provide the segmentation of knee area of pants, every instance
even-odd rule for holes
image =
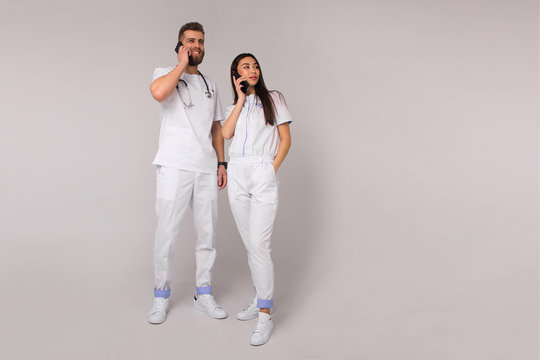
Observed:
[[[253,246],[250,250],[250,254],[252,257],[267,256],[271,251],[270,247],[268,246],[264,246],[261,245],[257,246]]]

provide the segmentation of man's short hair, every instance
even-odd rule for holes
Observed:
[[[178,36],[178,38],[179,42],[183,34],[186,30],[198,31],[203,33],[204,36],[204,32],[203,25],[197,22],[191,22],[184,24],[180,29]]]

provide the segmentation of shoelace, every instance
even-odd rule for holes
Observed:
[[[254,330],[255,333],[261,333],[265,331],[268,326],[270,322],[271,321],[261,321],[260,318],[257,322],[256,326]]]
[[[202,297],[201,300],[202,300],[207,304],[214,309],[218,308],[219,307],[213,296],[209,296],[207,297]]]
[[[152,311],[157,313],[158,309],[161,310],[164,308],[164,303],[165,305],[166,299],[164,298],[156,298],[156,301],[154,302]]]
[[[249,311],[253,310],[258,309],[257,304],[255,302],[251,302],[253,303],[250,303],[247,307],[242,310],[244,311]]]

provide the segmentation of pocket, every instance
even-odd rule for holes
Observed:
[[[266,184],[263,186],[270,187],[274,187],[278,185],[278,180],[277,175],[273,166],[271,162],[269,162],[264,164],[262,174],[263,175],[261,178],[263,184]]]
[[[269,166],[270,167],[272,175],[273,180],[276,187],[280,186],[279,185],[279,178],[277,172],[271,162]]]
[[[272,178],[275,179],[277,178],[277,174],[275,169],[271,162],[269,164],[268,162],[268,166],[270,173],[271,171]]]
[[[270,162],[264,162],[260,168],[261,170],[253,188],[252,194],[256,198],[258,202],[265,204],[276,204],[277,202],[278,183],[276,175],[274,168]]]
[[[167,152],[176,159],[188,159],[192,140],[192,133],[190,129],[172,126],[168,126],[166,130],[165,143],[165,147]]]
[[[170,201],[174,199],[176,195],[176,191],[178,183],[179,171],[175,169],[160,166],[157,170],[156,191],[156,198]]]

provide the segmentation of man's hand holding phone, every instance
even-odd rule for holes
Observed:
[[[189,63],[189,56],[191,52],[190,51],[188,47],[183,46],[182,42],[179,41],[175,49],[175,52],[177,52],[178,63],[184,70]]]

